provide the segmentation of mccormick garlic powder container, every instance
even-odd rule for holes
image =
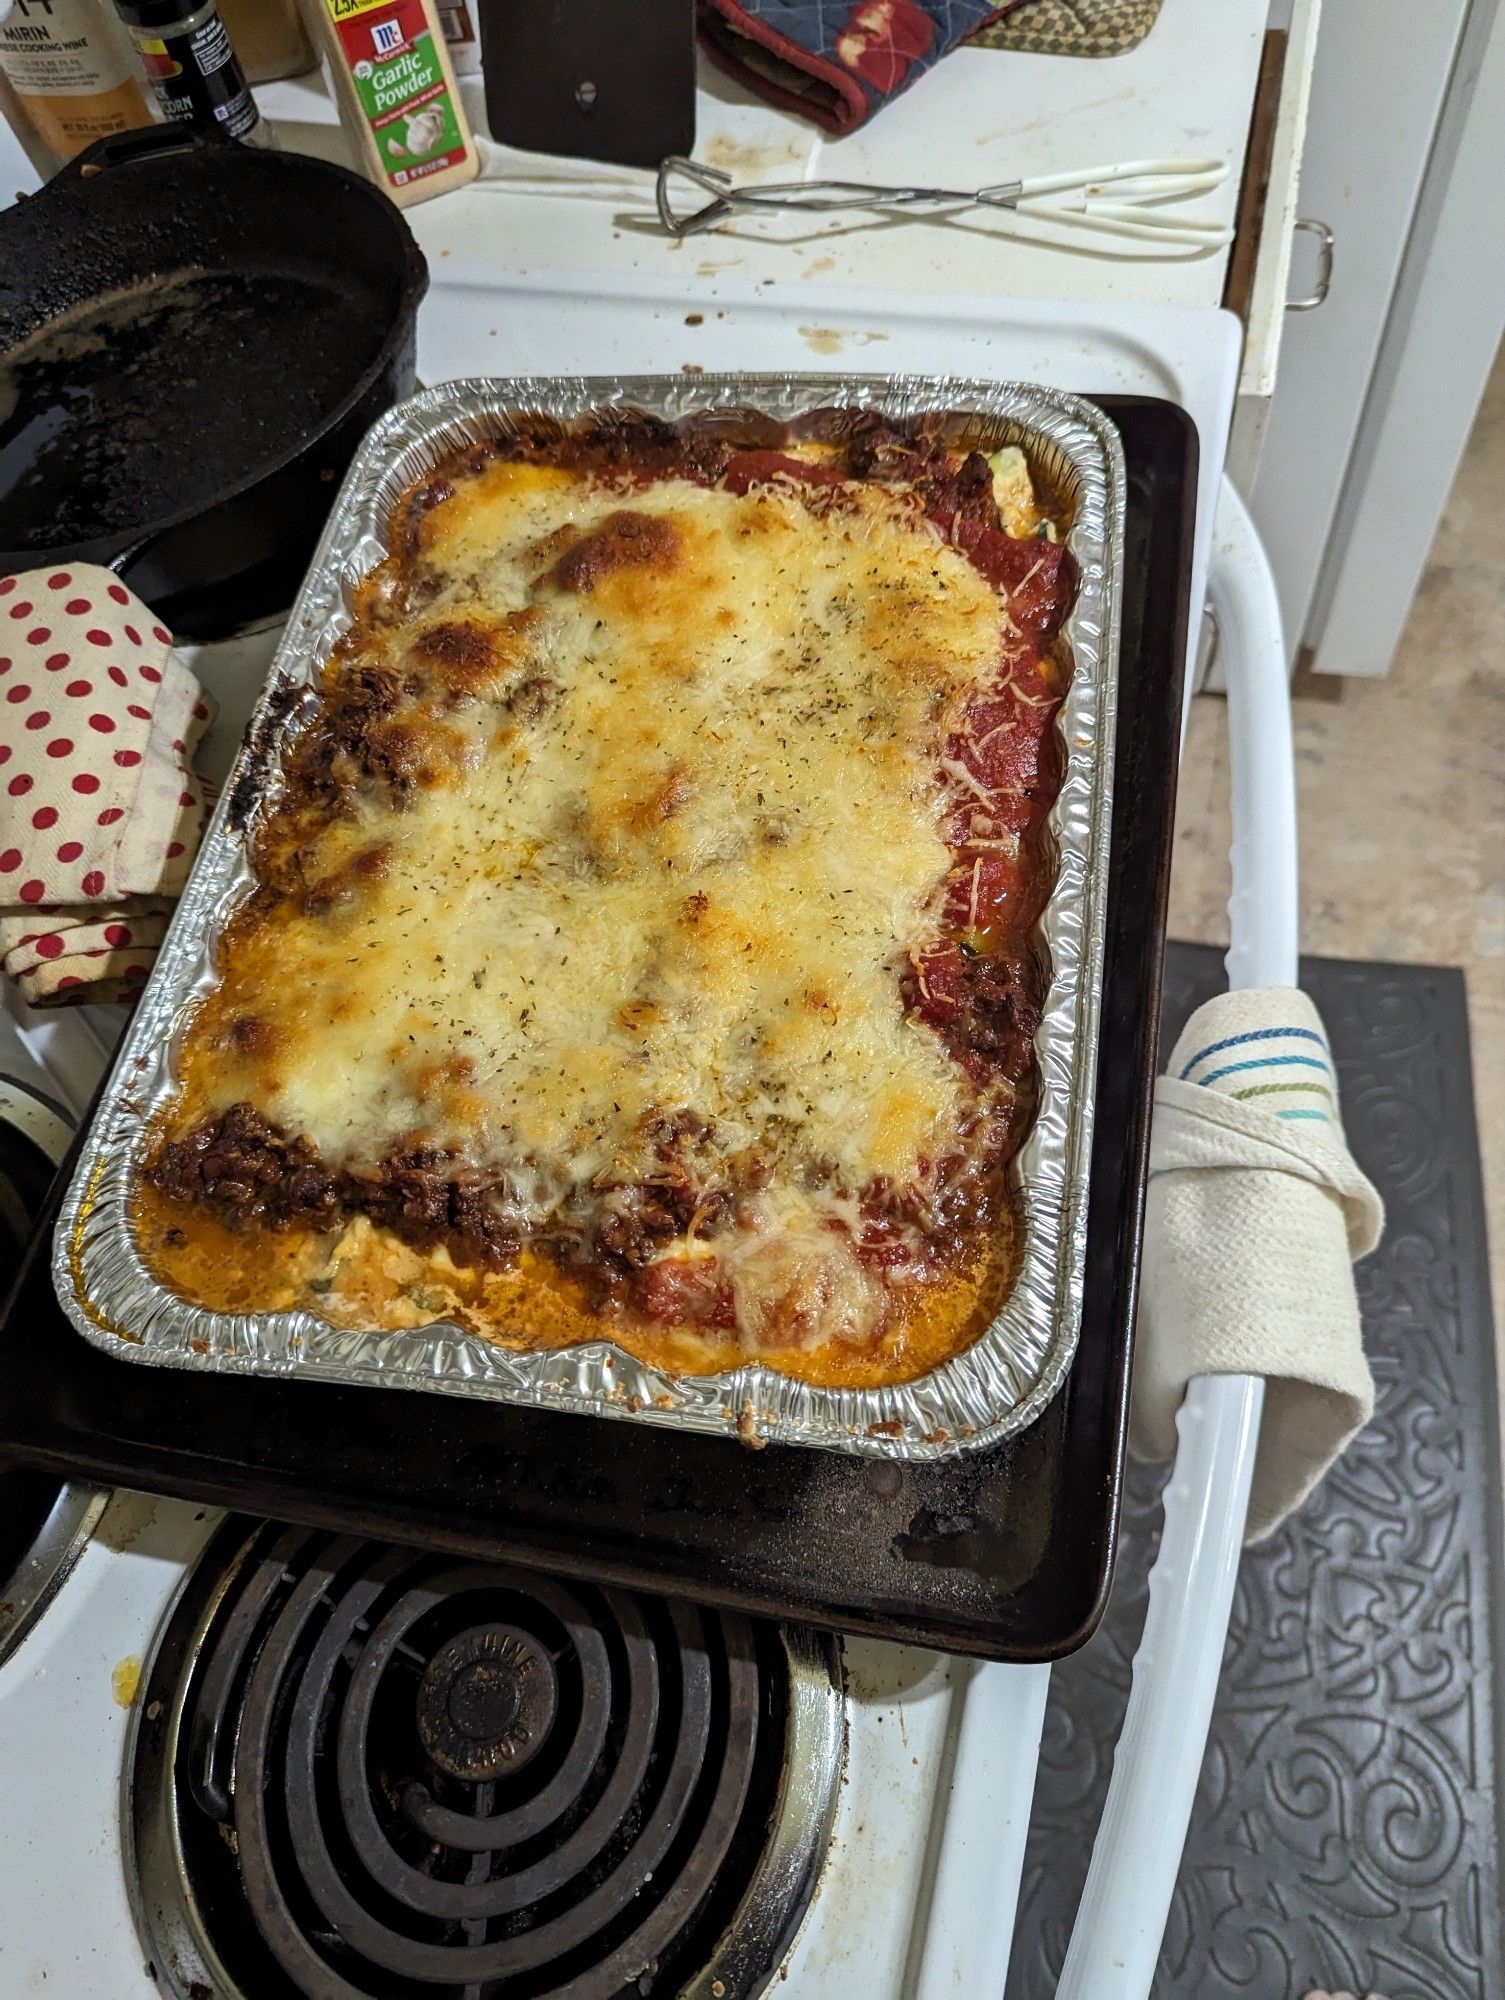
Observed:
[[[330,63],[343,122],[358,149],[361,168],[401,206],[471,181],[480,171],[480,160],[460,98],[434,0],[313,0],[309,17],[316,23]]]

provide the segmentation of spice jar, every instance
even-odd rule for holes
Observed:
[[[356,149],[359,167],[400,206],[464,185],[478,174],[481,159],[469,126],[442,29],[436,0],[310,0],[310,19],[325,49],[342,122]]]
[[[115,0],[116,7],[130,32],[165,119],[257,143],[270,143],[234,48],[214,0]]]
[[[308,37],[295,0],[220,0],[221,13],[247,80],[254,85],[305,74],[317,67],[318,56]]]

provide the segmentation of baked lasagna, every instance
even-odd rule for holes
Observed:
[[[388,1331],[446,1321],[518,1350],[602,1339],[673,1373],[716,1371],[751,1359],[822,1386],[872,1387],[925,1373],[969,1345],[1001,1306],[1013,1278],[1016,1211],[1010,1165],[1033,1115],[1035,1030],[1048,973],[1036,930],[1054,875],[1048,817],[1064,764],[1054,719],[1071,667],[1061,630],[1074,590],[1061,507],[1016,448],[986,455],[877,417],[827,411],[787,429],[619,415],[459,449],[401,498],[387,545],[250,826],[255,885],[217,941],[216,984],[181,1032],[173,1105],[152,1135],[135,1223],[146,1260],[179,1295],[225,1312],[307,1307],[340,1327]]]

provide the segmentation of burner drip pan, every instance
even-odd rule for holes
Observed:
[[[158,1981],[185,2000],[206,1990],[248,2000],[526,2000],[756,1994],[778,1964],[804,1911],[824,1854],[842,1756],[842,1708],[831,1642],[733,1614],[365,1541],[231,1520],[210,1545],[169,1617],[148,1671],[130,1763],[130,1889]]]

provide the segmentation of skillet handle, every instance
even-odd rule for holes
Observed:
[[[46,183],[42,191],[75,180],[92,178],[95,174],[138,160],[178,154],[197,148],[233,145],[238,142],[214,133],[202,132],[185,123],[174,121],[107,136],[96,141],[66,164]]]

